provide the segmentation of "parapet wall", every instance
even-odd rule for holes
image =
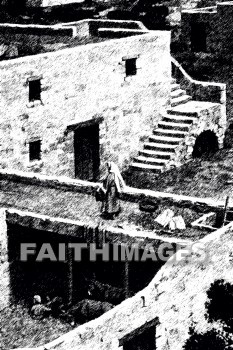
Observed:
[[[226,118],[226,84],[220,83],[200,81],[191,78],[178,62],[172,57],[171,59],[172,65],[172,73],[174,77],[181,86],[181,87],[185,89],[188,94],[191,95],[193,100],[210,102],[217,103],[221,104],[222,108],[222,119]]]
[[[77,36],[81,38],[87,38],[99,36],[111,38],[114,37],[121,37],[139,34],[142,34],[148,32],[147,28],[139,21],[133,21],[129,20],[127,21],[121,20],[113,21],[115,20],[90,19],[87,19],[76,22],[70,22],[61,24],[65,27],[70,26],[75,27],[77,32]]]
[[[148,32],[147,28],[139,21],[125,21],[121,20],[117,21],[109,20],[91,19],[79,20],[81,21],[70,22],[53,25],[46,25],[24,24],[0,23],[0,35],[15,35],[19,34],[26,35],[43,36],[58,37],[62,36],[73,37],[82,37],[99,36],[99,29],[108,29],[109,33],[113,29],[128,33],[135,31],[135,32],[142,33]]]
[[[1,60],[12,59],[20,56],[35,55],[44,52],[49,51],[53,51],[57,48],[66,46],[76,35],[76,28],[67,26],[68,27],[62,27],[62,25],[53,26],[35,25],[25,25],[5,23],[4,24],[0,23],[1,55]]]
[[[10,34],[8,35],[19,34],[29,35],[42,36],[56,36],[54,37],[62,36],[66,36],[71,37],[75,36],[75,27],[70,26],[54,25],[48,26],[50,25],[29,25],[5,23],[0,23],[0,34],[3,35]]]
[[[121,199],[124,200],[134,202],[138,202],[146,199],[154,201],[158,201],[162,204],[171,205],[175,205],[179,207],[189,208],[203,213],[218,210],[224,208],[225,202],[221,201],[217,201],[209,199],[186,196],[170,193],[160,192],[144,189],[139,189],[130,187],[126,187],[120,195]],[[0,169],[0,179],[10,180],[30,184],[37,184],[38,186],[42,186],[56,188],[63,188],[71,191],[89,194],[94,196],[97,189],[101,183],[97,183],[79,180],[72,179],[65,177],[53,176],[49,176],[12,170],[8,170]],[[229,208],[233,210],[233,206],[229,205]]]

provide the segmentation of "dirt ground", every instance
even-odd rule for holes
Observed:
[[[29,314],[29,310],[21,305],[17,305],[5,309],[1,311],[0,316],[0,350],[11,349],[21,347],[29,347],[27,348],[38,346],[53,340],[64,334],[72,329],[71,325],[60,320],[51,317],[40,320],[36,320],[31,318]]]

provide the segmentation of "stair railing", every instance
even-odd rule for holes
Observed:
[[[187,93],[191,96],[193,100],[212,102],[216,103],[220,103],[222,106],[223,113],[226,113],[226,84],[221,83],[209,82],[199,81],[192,79],[189,75],[177,61],[171,56],[172,71],[172,75],[181,86],[181,88],[185,89]]]

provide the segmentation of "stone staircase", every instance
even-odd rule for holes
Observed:
[[[198,117],[197,113],[193,107],[193,102],[191,96],[187,95],[185,91],[181,89],[179,84],[173,79],[171,85],[171,108],[167,110],[166,114],[158,124],[157,128],[153,131],[153,135],[150,136],[148,141],[144,143],[143,150],[139,152],[139,154],[131,165],[131,169],[134,170],[157,173],[161,173],[175,151],[176,148],[189,132],[189,130],[193,123]],[[199,102],[200,105],[203,102]]]

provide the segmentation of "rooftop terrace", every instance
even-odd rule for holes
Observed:
[[[96,202],[94,197],[95,189],[98,184],[75,180],[47,177],[42,175],[18,174],[2,171],[0,174],[0,206],[6,208],[11,208],[20,210],[37,215],[44,215],[61,220],[75,220],[84,223],[88,226],[100,226],[104,229],[111,230],[122,239],[122,235],[126,234],[139,241],[143,238],[146,240],[154,240],[161,239],[175,242],[176,240],[195,241],[207,235],[208,231],[198,229],[192,226],[193,222],[202,217],[204,213],[210,213],[218,209],[218,203],[190,197],[184,197],[175,195],[144,190],[139,190],[128,187],[121,197],[121,203],[122,211],[118,217],[113,220],[106,220],[101,217],[100,208],[100,203]],[[166,209],[170,209],[174,211],[175,215],[182,215],[186,224],[186,229],[171,231],[158,226],[154,219]],[[139,203],[143,200],[153,200],[153,197],[155,202],[159,202],[159,207],[152,213],[139,210]],[[224,203],[220,203],[220,207],[224,207]]]
[[[137,35],[144,34],[148,32],[146,28],[141,22],[135,21],[120,21],[87,19],[75,22],[63,23],[56,25],[34,25],[5,23],[0,25],[0,60],[9,59],[30,55],[61,50],[61,49],[75,47],[81,45],[86,45],[90,43],[96,43],[112,39],[120,38]]]

